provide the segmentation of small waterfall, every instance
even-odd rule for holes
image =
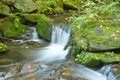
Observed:
[[[32,37],[31,35],[31,39],[39,39],[38,35],[36,31],[36,28],[34,27],[30,28],[33,30]]]
[[[59,28],[61,27],[53,26],[52,28],[52,32],[51,43],[59,44],[60,45],[64,45],[65,46],[69,39],[70,35],[70,29],[67,27],[63,27],[66,28],[66,32],[65,29]]]
[[[46,42],[44,40],[40,39],[36,30],[36,27],[31,27],[29,28],[33,31],[32,32],[30,35],[30,39],[23,42],[31,41],[40,42]]]
[[[14,40],[14,42],[22,43],[30,41],[40,42],[44,42],[44,40],[40,39],[36,30],[36,27],[28,27],[28,29],[25,34],[23,34],[19,37],[22,38],[18,40]]]
[[[52,38],[51,42],[49,46],[43,48],[40,53],[43,53],[41,54],[40,54],[39,59],[35,61],[35,62],[39,61],[43,63],[50,63],[58,61],[62,61],[66,59],[67,58],[65,58],[68,53],[70,49],[70,47],[68,47],[65,51],[64,48],[68,41],[70,36],[70,29],[68,28],[66,28],[66,31],[61,28],[57,26],[53,26],[52,30],[52,34],[51,38]]]

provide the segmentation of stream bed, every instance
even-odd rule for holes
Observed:
[[[10,49],[9,53],[7,54],[2,54],[2,56],[0,56],[0,64],[1,62],[0,69],[0,80],[120,80],[116,78],[119,78],[118,71],[120,70],[115,71],[115,69],[119,69],[120,66],[118,65],[111,65],[103,66],[101,69],[97,70],[96,71],[79,64],[76,64],[76,63],[66,59],[67,54],[68,54],[71,47],[69,45],[65,50],[64,48],[68,41],[70,37],[70,30],[69,28],[61,29],[61,28],[57,26],[53,26],[52,34],[51,38],[51,42],[49,43],[43,40],[39,39],[36,31],[35,27],[32,28],[33,30],[31,39],[27,40],[15,40],[8,44]]]

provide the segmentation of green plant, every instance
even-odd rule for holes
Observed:
[[[90,16],[91,15],[95,15],[95,16],[97,19],[102,18],[102,19],[107,18],[107,19],[110,18],[115,18],[116,16],[119,12],[119,6],[120,8],[119,3],[118,1],[115,2],[111,1],[107,2],[105,1],[97,0],[98,3],[95,3],[95,1],[88,0],[85,2],[81,2],[80,7],[80,13],[83,15]]]
[[[42,13],[51,14],[53,11],[53,9],[56,3],[55,0],[45,0],[43,1],[42,1],[40,6],[38,6],[38,11]]]
[[[118,54],[113,53],[115,52],[107,52],[99,53],[85,52],[81,52],[81,53],[76,55],[75,61],[80,63],[84,65],[91,66],[99,66],[99,64],[103,63],[104,64],[118,62],[120,61],[120,55]]]
[[[9,17],[15,19],[13,21],[16,29],[18,29],[20,26],[20,18],[16,15],[18,14],[14,14],[13,13],[9,14]]]
[[[25,28],[26,26],[22,24],[20,20],[22,19],[18,16],[16,15],[18,14],[14,14],[12,13],[8,15],[3,22],[2,21],[0,26],[1,28],[2,37],[15,37],[24,32],[25,30]]]
[[[8,51],[8,46],[2,43],[0,43],[0,53],[3,53]]]
[[[95,62],[95,59],[94,59],[95,55],[92,54],[89,54],[89,53],[84,53],[84,52],[81,53],[76,55],[75,61],[78,62],[84,65],[89,65],[92,64],[93,65],[93,64],[92,64],[93,62]],[[92,63],[91,62],[92,62]]]

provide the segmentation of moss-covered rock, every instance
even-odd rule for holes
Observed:
[[[63,13],[64,9],[63,11],[63,1],[61,0],[48,0],[50,1],[46,0],[42,1],[44,0],[37,0],[35,3],[37,7],[39,13],[52,14],[54,13],[55,14]]]
[[[33,23],[36,23],[37,24],[36,28],[37,28],[38,35],[42,38],[46,40],[51,40],[51,30],[52,28],[50,24],[51,20],[51,19],[46,16],[42,14],[25,14],[21,16],[25,17],[23,18]]]
[[[0,53],[5,53],[9,50],[8,49],[7,45],[6,45],[2,43],[0,43]]]
[[[36,1],[37,9],[38,13],[51,14],[53,13],[53,8],[51,6],[55,3],[52,1],[48,1],[50,2],[40,0],[38,1]]]
[[[70,42],[70,43],[73,47],[70,52],[72,54],[77,55],[78,53],[78,56],[75,56],[79,58],[79,55],[81,55],[83,59],[82,58],[83,62],[83,64],[85,64],[89,65],[90,64],[94,65],[98,65],[102,63],[108,63],[117,62],[117,60],[120,56],[115,54],[116,55],[112,57],[119,56],[115,59],[111,60],[108,60],[108,61],[102,58],[100,58],[97,62],[96,58],[95,60],[93,54],[90,54],[88,53],[95,52],[99,52],[111,51],[115,50],[120,49],[120,30],[120,20],[118,15],[120,14],[118,10],[119,8],[118,3],[112,3],[104,5],[96,5],[96,3],[89,1],[82,4],[85,4],[81,6],[85,7],[83,11],[84,13],[85,11],[84,15],[82,15],[76,18],[73,18],[74,20],[71,25],[72,35]],[[85,57],[86,54],[88,60],[84,63]],[[83,53],[85,54],[80,53],[83,51],[86,51],[88,54]],[[102,54],[97,56],[100,57],[102,55],[104,57]],[[81,61],[79,61],[80,59],[77,61],[82,63]],[[111,57],[109,54],[108,57]],[[88,58],[91,57],[91,59]],[[97,64],[94,64],[95,62]],[[107,59],[106,56],[105,58]],[[93,7],[94,5],[94,9]],[[118,51],[117,53],[119,53]],[[96,53],[95,55],[97,55]],[[93,61],[94,63],[92,63]],[[106,9],[103,9],[104,8]],[[119,59],[118,60],[119,62]]]
[[[56,2],[55,7],[58,7],[63,8],[63,0],[55,0]]]
[[[64,9],[71,10],[77,10],[78,8],[76,3],[74,2],[76,1],[68,0],[64,0],[63,3],[63,5]]]
[[[18,11],[24,13],[28,13],[33,11],[37,9],[33,1],[34,0],[16,0],[14,6]]]
[[[93,67],[97,66],[95,67],[99,67],[102,66],[106,64],[117,63],[118,62],[119,64],[120,58],[120,54],[116,54],[112,52],[96,53],[88,52],[81,52],[81,53],[76,55],[75,61],[87,66]]]
[[[56,4],[55,2],[53,11],[55,14],[59,14],[64,12],[63,5],[63,1],[61,0],[56,0]]]
[[[20,16],[24,18],[26,20],[33,23],[37,23],[43,16],[46,16],[42,14],[21,14]]]
[[[17,16],[13,14],[10,14],[9,17],[7,17],[4,21],[0,23],[0,29],[1,33],[0,31],[2,37],[15,37],[19,35],[24,32],[25,28],[25,26],[24,25],[20,23],[20,18]]]
[[[86,15],[83,15],[75,19],[71,26],[73,32],[72,39],[73,39],[72,43],[76,45],[82,49],[83,50],[95,51],[108,50],[118,48],[120,47],[118,44],[115,43],[120,43],[119,40],[120,42],[119,38],[120,40],[119,32],[120,34],[119,30],[120,30],[119,26],[120,24],[118,7],[119,7],[117,2],[104,5],[95,6],[96,4],[93,2],[89,1],[87,2],[82,6],[88,6],[89,11],[85,11]],[[94,6],[95,8],[94,8],[90,6]],[[97,12],[92,12],[95,11]],[[117,15],[118,17],[116,17]],[[106,9],[103,9],[104,8]],[[99,10],[96,10],[97,9]]]
[[[79,47],[83,50],[96,51],[106,50],[115,49],[120,47],[119,42],[120,44],[120,38],[119,33],[120,35],[120,29],[119,24],[120,26],[120,21],[118,20],[93,20],[93,18],[85,17],[81,17],[77,18],[75,22],[72,25],[73,29],[71,30],[73,30],[73,34],[72,39],[73,37],[72,43],[76,45],[81,46]]]
[[[7,15],[12,11],[10,9],[9,6],[6,5],[1,3],[0,1],[0,14]]]
[[[37,31],[39,36],[46,40],[49,40],[50,42],[51,38],[52,26],[50,24],[50,19],[44,16],[42,17],[41,18],[38,22],[37,25]]]
[[[120,34],[119,36],[120,32],[120,28],[119,24],[120,26],[120,21],[101,21],[101,25],[97,26],[92,29],[90,29],[92,30],[88,32],[89,36],[88,34],[87,37],[89,41],[88,44],[89,42],[89,50],[106,50],[120,48],[120,46],[117,44],[120,44]]]
[[[13,5],[14,4],[16,0],[1,0],[2,3],[9,5]]]
[[[58,14],[59,14],[64,12],[63,8],[58,7],[54,9],[53,12],[53,13]]]

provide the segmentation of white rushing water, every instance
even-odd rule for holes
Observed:
[[[31,39],[39,39],[38,35],[36,31],[36,28],[34,27],[30,28],[33,30],[31,37]]]
[[[112,69],[112,65],[103,66],[100,70],[96,71],[93,70],[82,65],[74,63],[73,62],[71,67],[70,65],[71,69],[71,73],[75,76],[82,78],[84,78],[86,80],[117,80],[115,76],[113,74],[111,70]]]
[[[25,41],[22,42],[34,41],[37,42],[41,42],[41,43],[45,41],[41,39],[40,39],[36,30],[36,27],[31,27],[29,28],[33,31],[32,32],[30,36],[30,39]]]
[[[16,40],[13,42],[18,42],[22,43],[30,41],[40,42],[44,42],[44,40],[40,39],[36,30],[36,27],[29,27],[29,28],[31,31],[31,33],[27,35],[29,38],[30,39],[24,40],[20,39],[22,40]]]
[[[70,35],[70,29],[66,27],[65,26],[66,30],[66,31],[62,29],[59,27],[53,26],[52,29],[53,27],[52,31],[52,35],[51,42],[55,44],[62,45],[64,48],[67,43],[69,39]]]
[[[52,29],[52,33],[50,46],[49,44],[48,46],[43,48],[40,52],[41,53],[39,59],[38,58],[35,62],[39,61],[43,63],[49,63],[59,61],[67,59],[65,58],[68,53],[70,49],[70,47],[68,47],[65,51],[64,48],[68,41],[70,36],[70,29],[68,28],[67,27],[66,31],[61,28],[57,26],[53,26]]]
[[[31,28],[33,32],[31,34],[31,39],[26,41],[34,41],[39,42],[43,42],[43,40],[39,38],[38,34],[36,30],[36,27],[31,27]]]

